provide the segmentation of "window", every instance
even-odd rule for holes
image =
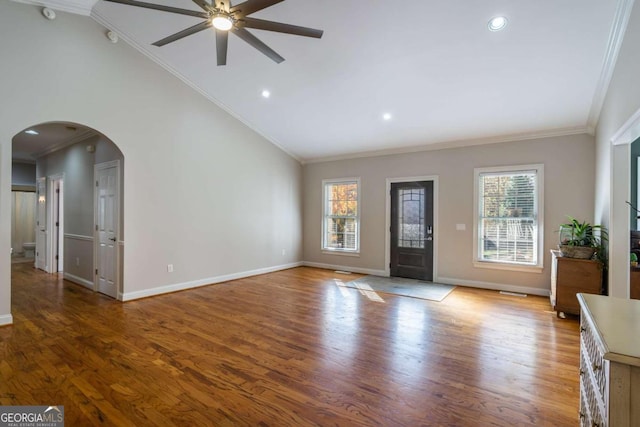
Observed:
[[[475,181],[474,264],[479,267],[525,270],[533,269],[540,272],[543,266],[542,248],[543,244],[543,165],[526,165],[514,167],[484,168],[475,169]]]
[[[323,180],[323,237],[322,250],[357,253],[359,249],[359,187],[360,183],[358,177],[338,180]]]

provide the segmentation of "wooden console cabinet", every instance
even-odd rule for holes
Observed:
[[[581,308],[580,341],[580,427],[640,427],[640,337],[638,327],[640,320],[640,301],[595,295],[579,294],[578,298]]]
[[[576,315],[580,314],[580,308],[576,294],[579,293],[600,294],[604,294],[603,283],[603,270],[602,265],[599,261],[562,257],[559,251],[552,250],[551,293],[550,298],[552,306],[559,316],[567,313]]]
[[[630,267],[630,298],[635,299],[640,299],[640,267]]]

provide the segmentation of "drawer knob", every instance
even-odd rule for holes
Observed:
[[[580,420],[581,419],[585,418],[585,414],[581,411],[579,413]]]
[[[586,327],[582,326],[580,326],[580,332],[584,332],[586,331]]]
[[[585,371],[582,369],[579,370],[579,375],[581,376],[585,374]]]

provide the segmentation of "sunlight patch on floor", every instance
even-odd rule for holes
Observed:
[[[380,302],[385,303],[385,300],[366,283],[357,283],[356,285],[359,292],[370,300],[376,302]],[[349,296],[349,291],[347,286],[339,279],[333,279],[336,285],[344,297]]]

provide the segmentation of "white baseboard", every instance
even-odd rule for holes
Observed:
[[[64,271],[63,275],[64,279],[84,286],[90,289],[90,290],[94,290],[94,283],[86,279],[71,274]]]
[[[302,266],[302,261],[293,263],[270,267],[248,271],[226,275],[207,278],[153,288],[140,291],[126,292],[121,295],[122,301],[129,301],[168,293],[190,289],[238,279],[264,274],[288,269],[296,267]]]
[[[371,275],[382,276],[388,276],[384,270],[378,270],[363,268],[340,265],[335,265],[331,264],[319,263],[305,261],[301,264],[308,267],[312,267],[325,269],[351,272]]]
[[[6,314],[8,315],[0,315],[0,326],[11,325],[13,324],[13,318],[11,314]]]
[[[550,291],[546,289],[536,288],[489,282],[476,281],[452,278],[444,277],[440,277],[433,281],[435,282],[444,284],[457,285],[485,289],[521,293],[548,297],[550,295]]]

